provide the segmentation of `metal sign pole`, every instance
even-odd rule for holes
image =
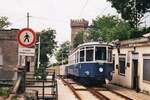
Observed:
[[[40,36],[39,36],[38,49],[38,63],[37,67],[39,70],[40,60]]]
[[[44,100],[44,67],[43,69],[43,100]]]

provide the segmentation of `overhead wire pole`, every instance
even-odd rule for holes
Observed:
[[[37,69],[39,69],[40,61],[40,36],[39,36],[38,49],[38,62]]]
[[[27,12],[27,28],[29,28],[29,19],[30,15],[29,17],[29,12]]]

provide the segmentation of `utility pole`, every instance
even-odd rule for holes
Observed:
[[[25,56],[25,65],[26,67],[25,69],[26,71],[27,67],[31,67],[27,65],[28,56]],[[27,28],[29,28],[29,12],[27,12]]]
[[[138,27],[138,20],[137,15],[138,17],[137,12],[137,7],[136,9],[137,5],[137,1],[135,0],[134,3],[135,10],[136,20],[136,30]]]
[[[38,62],[37,69],[39,69],[40,61],[40,36],[39,36],[38,49]]]
[[[63,66],[63,51],[62,53],[62,68]]]
[[[27,12],[27,28],[29,28],[29,19],[30,15],[29,17],[29,12]]]

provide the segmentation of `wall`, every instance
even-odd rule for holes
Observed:
[[[129,59],[129,67],[126,66],[125,75],[126,76],[122,76],[118,74],[118,69],[116,69],[116,65],[115,68],[115,70],[113,76],[113,80],[111,82],[125,87],[132,88],[132,83],[133,85],[132,80],[133,80],[132,76],[133,78],[132,73],[133,69],[132,68],[132,59],[135,58],[132,53],[133,51],[137,53],[138,53],[137,60],[138,58],[138,69],[139,83],[139,87],[141,91],[142,92],[149,93],[150,95],[150,82],[144,82],[143,79],[143,54],[150,54],[150,45],[145,46],[137,47],[136,47],[135,51],[133,47],[124,48],[120,48],[120,53],[122,54],[126,54],[126,62],[127,64],[127,59]],[[114,49],[113,52],[114,55],[115,53],[115,65],[117,64],[118,64],[118,54],[117,49]],[[127,54],[129,53],[129,58],[127,58]]]
[[[130,63],[130,67],[127,67],[127,63],[126,66],[124,67],[126,67],[125,71],[125,75],[124,76],[119,74],[119,72],[117,68],[116,69],[116,65],[120,64],[119,63],[119,59],[117,49],[114,49],[113,52],[114,55],[115,53],[115,70],[113,74],[113,78],[112,83],[117,83],[115,84],[121,85],[125,87],[131,88],[131,73],[132,67],[131,69],[131,65]],[[122,54],[126,54],[127,55],[128,51],[131,51],[132,49],[131,47],[130,49],[126,50],[128,49],[120,49],[120,53]],[[127,56],[126,57],[126,63],[127,61]]]
[[[0,55],[2,56],[2,63],[0,71],[0,79],[10,79],[14,78],[15,72],[12,71],[17,67],[18,61],[18,44],[16,40],[16,36],[18,31],[17,29],[13,29],[9,30],[0,30],[0,45],[1,51]]]
[[[150,46],[146,46],[144,47],[140,47],[135,50],[138,52],[139,52],[139,71],[138,69],[139,73],[138,71],[140,77],[139,86],[140,90],[143,92],[149,93],[150,95],[150,82],[147,82],[143,81],[143,54],[150,54]],[[149,69],[149,71],[150,71],[150,70]]]

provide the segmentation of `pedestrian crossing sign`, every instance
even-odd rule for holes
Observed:
[[[36,34],[32,29],[28,28],[24,28],[22,29],[18,32],[17,39],[18,42],[21,46],[29,48],[28,47],[34,46],[33,45],[35,44],[36,38]]]

